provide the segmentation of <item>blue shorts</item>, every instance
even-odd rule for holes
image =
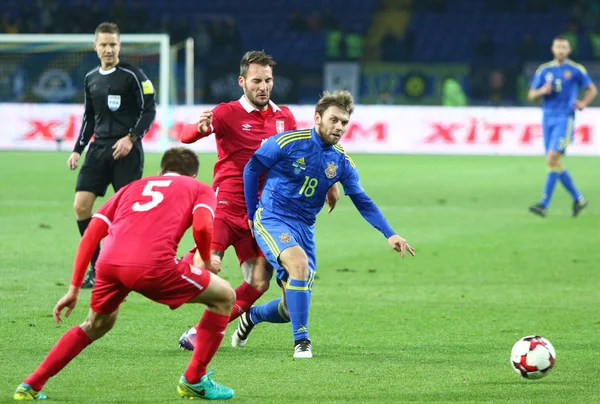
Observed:
[[[282,266],[279,261],[279,255],[286,249],[295,246],[300,246],[306,253],[308,257],[309,271],[308,287],[310,291],[313,285],[316,268],[316,253],[314,237],[314,226],[310,226],[302,222],[287,218],[282,217],[260,208],[256,212],[254,219],[254,234],[257,242],[267,260],[276,269],[276,276],[279,281],[287,282],[289,274]]]
[[[558,116],[548,117],[544,116],[543,121],[543,133],[545,152],[553,151],[557,151],[561,153],[564,153],[566,149],[573,139],[574,131],[574,115],[569,116]]]

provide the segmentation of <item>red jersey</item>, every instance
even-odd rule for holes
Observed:
[[[206,184],[200,182],[191,177],[168,173],[164,175],[148,177],[133,182],[120,190],[103,205],[93,217],[101,219],[108,224],[108,235],[104,240],[98,262],[107,264],[125,266],[129,265],[154,267],[166,263],[172,263],[177,253],[177,247],[186,230],[192,225],[194,210],[201,208],[207,209],[214,216],[216,201],[214,191]]]
[[[216,137],[218,160],[214,166],[213,189],[238,195],[244,205],[243,186],[243,171],[245,166],[264,140],[276,134],[297,129],[297,125],[294,117],[289,108],[284,106],[280,107],[270,101],[268,110],[263,113],[250,104],[243,95],[239,100],[220,104],[213,109],[211,132],[201,134],[196,131],[192,138],[181,139],[186,143],[191,143],[196,140],[214,133]]]

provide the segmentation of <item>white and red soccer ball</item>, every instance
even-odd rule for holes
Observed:
[[[514,370],[524,378],[533,379],[538,379],[546,376],[553,367],[556,359],[556,353],[554,348],[548,340],[540,336],[527,336],[518,340],[514,345],[511,352],[511,364]]]

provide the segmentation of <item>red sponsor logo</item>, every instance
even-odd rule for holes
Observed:
[[[56,141],[58,138],[66,141],[74,140],[79,134],[81,128],[81,124],[79,116],[72,114],[65,121],[59,120],[54,120],[32,119],[28,120],[29,128],[21,137],[22,140],[35,140]],[[160,134],[160,124],[155,121],[151,127],[144,136],[144,141],[152,141],[157,140]],[[176,122],[170,132],[170,136],[178,137],[184,125],[184,122]]]
[[[368,142],[385,143],[388,139],[389,135],[388,124],[385,122],[376,122],[370,126],[363,125],[359,122],[350,122],[347,130],[342,139],[342,144],[357,142]],[[297,121],[297,128],[311,128],[314,124],[307,121]]]
[[[493,145],[505,143],[509,139],[517,139],[517,143],[524,145],[532,144],[543,138],[541,124],[526,124],[487,122],[482,122],[478,119],[474,118],[466,123],[462,122],[455,122],[451,123],[441,122],[430,122],[429,124],[431,131],[429,135],[423,139],[423,143],[430,144],[484,144]],[[583,145],[591,145],[593,142],[593,129],[592,125],[586,124],[576,126],[575,131],[575,143]]]

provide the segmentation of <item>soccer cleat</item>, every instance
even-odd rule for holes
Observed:
[[[311,343],[309,339],[303,339],[301,340],[296,342],[295,345],[293,358],[312,358],[312,347]]]
[[[196,345],[197,331],[193,326],[191,329],[183,333],[179,340],[179,347],[184,350],[193,351]]]
[[[47,399],[47,397],[44,393],[33,390],[31,386],[22,382],[17,388],[13,396],[14,400],[19,401],[43,400]]]
[[[584,200],[579,200],[581,201],[575,201],[573,204],[572,212],[572,216],[574,217],[578,216],[579,213],[588,206],[588,202]]]
[[[81,288],[86,289],[90,289],[94,287],[95,283],[95,270],[91,267],[86,274],[83,281]]]
[[[529,209],[530,212],[541,217],[545,217],[546,216],[548,211],[546,207],[545,207],[541,204],[535,204],[537,205],[530,206]]]
[[[212,370],[201,378],[200,382],[196,384],[190,384],[184,376],[181,377],[177,388],[178,393],[184,398],[194,399],[195,398],[199,398],[211,400],[223,400],[231,398],[234,396],[234,390],[230,388],[217,383],[210,377],[213,372]]]
[[[248,337],[255,325],[251,320],[250,311],[246,311],[240,316],[238,326],[235,332],[233,333],[231,345],[234,347],[242,347],[246,345]]]

